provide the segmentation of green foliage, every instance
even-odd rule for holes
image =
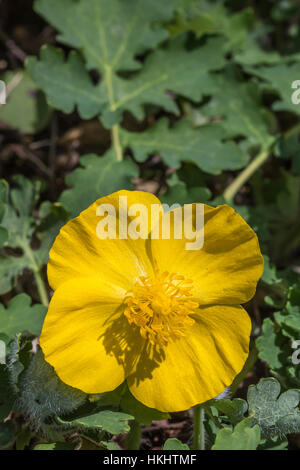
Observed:
[[[279,382],[272,378],[261,379],[257,386],[251,385],[248,390],[248,394],[247,399],[249,407],[249,413],[253,418],[253,423],[259,425],[263,437],[272,437],[276,435],[285,435],[289,433],[300,431],[300,413],[298,409],[300,398],[300,391],[291,389],[283,393],[279,396],[281,388]]]
[[[41,182],[37,181],[32,182],[20,175],[15,176],[16,187],[9,189],[6,181],[1,181],[0,198],[0,212],[2,215],[0,223],[0,227],[6,235],[4,241],[2,249],[0,247],[0,293],[2,294],[10,291],[16,283],[17,279],[23,272],[26,267],[35,273],[39,273],[41,269],[47,261],[49,250],[57,233],[59,228],[66,219],[66,214],[64,210],[57,205],[45,202],[41,205],[39,215],[36,219],[34,215],[42,187]],[[36,249],[32,249],[32,242],[33,234],[39,238],[40,246]],[[17,252],[21,249],[21,255]]]
[[[247,403],[243,400],[238,398],[231,400],[226,398],[224,399],[216,399],[209,402],[223,414],[229,418],[230,423],[234,425],[241,421],[248,408]]]
[[[179,440],[175,438],[169,438],[169,440],[168,438],[164,444],[163,449],[164,450],[178,450],[180,451],[189,450],[189,446],[186,444],[184,444]]]
[[[40,333],[42,325],[46,312],[46,307],[39,305],[31,306],[31,298],[25,294],[19,294],[12,299],[8,304],[7,309],[0,303],[0,332],[5,334],[8,338],[12,338],[18,333],[26,331],[38,336]]]
[[[132,150],[137,161],[144,161],[148,155],[156,153],[160,154],[165,164],[170,167],[174,168],[178,168],[183,161],[195,163],[200,168],[209,173],[216,174],[220,173],[223,169],[236,169],[245,166],[248,160],[247,156],[233,141],[228,141],[228,137],[223,127],[218,124],[209,125],[194,129],[187,120],[181,121],[169,129],[167,119],[161,119],[156,125],[151,127],[146,131],[142,133],[134,133],[122,132],[121,137],[124,147],[129,146]]]
[[[43,430],[47,429],[47,424],[57,416],[69,413],[80,406],[86,399],[86,395],[82,392],[67,385],[61,382],[55,373],[53,368],[44,360],[42,351],[39,348],[36,354],[32,358],[29,364],[18,378],[18,382],[20,391],[17,402],[17,409],[26,416],[33,427],[37,429],[41,428]]]
[[[98,413],[83,417],[70,422],[60,420],[65,424],[69,424],[77,428],[90,428],[103,430],[108,432],[112,434],[118,434],[127,431],[130,429],[129,425],[127,421],[135,418],[128,414],[106,410],[105,410]]]
[[[252,348],[244,370],[236,378],[231,388],[246,397],[246,385],[251,380],[246,400],[239,398],[214,399],[204,404],[206,445],[214,450],[287,449],[296,445],[291,433],[300,432],[299,404],[300,396],[300,354],[299,223],[300,179],[299,106],[292,103],[292,82],[300,76],[300,12],[296,0],[241,5],[233,0],[63,0],[34,0],[32,16],[41,15],[51,36],[33,33],[39,39],[25,41],[26,58],[24,71],[20,66],[22,36],[4,27],[16,42],[4,39],[2,68],[7,69],[0,78],[7,83],[8,102],[0,108],[2,159],[8,182],[0,180],[0,310],[0,339],[6,347],[6,364],[0,364],[0,449],[71,450],[121,450],[126,439],[111,436],[128,432],[132,419],[149,427],[155,421],[168,419],[170,415],[145,406],[134,398],[124,382],[115,391],[89,396],[63,383],[45,360],[35,338],[40,333],[49,294],[44,275],[50,248],[61,226],[71,217],[75,217],[97,199],[120,189],[151,189],[165,204],[203,202],[213,205],[228,203],[247,221],[257,234],[265,262],[263,275],[253,301],[246,305],[253,324],[251,340]],[[189,450],[188,445],[171,437],[163,446],[163,450]],[[84,133],[90,126],[93,130],[92,144]],[[45,181],[36,178],[46,166]],[[262,371],[277,378],[261,378]],[[45,36],[47,43],[36,53]]]
[[[0,77],[7,85],[7,92],[8,96],[6,105],[0,108],[0,120],[25,133],[32,134],[41,131],[48,124],[51,114],[51,112],[46,103],[44,95],[38,91],[35,84],[29,76],[21,70],[18,70],[14,72],[8,72]],[[20,103],[22,103],[22,111],[20,114]]]
[[[258,425],[252,426],[252,418],[246,418],[237,424],[233,430],[229,428],[225,428],[220,430],[217,434],[215,443],[212,447],[212,450],[256,450],[260,442],[260,429]]]
[[[210,418],[217,427],[221,427],[225,425],[225,429],[223,429],[217,433],[217,439],[213,448],[217,445],[218,449],[231,447],[237,449],[241,449],[256,448],[260,442],[260,437],[268,440],[263,442],[266,447],[270,447],[274,446],[274,440],[277,436],[282,442],[286,435],[300,431],[300,413],[298,408],[300,400],[300,391],[295,389],[291,389],[280,394],[281,390],[280,382],[273,378],[264,378],[259,381],[257,385],[249,385],[247,396],[247,401],[240,399],[231,399],[211,400],[207,405],[213,407],[209,414]],[[211,413],[214,407],[219,411],[215,416]],[[232,426],[228,427],[228,422],[235,426],[232,433]],[[214,425],[214,434],[216,433],[216,429]],[[244,417],[247,413],[248,417]]]
[[[256,342],[259,353],[259,357],[268,364],[273,374],[277,377],[288,387],[300,387],[300,365],[299,365],[297,349],[299,350],[299,345],[297,342],[300,338],[300,292],[299,287],[293,287],[289,289],[287,301],[283,309],[274,313],[274,321],[270,318],[266,318],[264,321],[261,335]]]
[[[80,211],[85,209],[98,198],[120,189],[133,189],[132,178],[137,176],[137,169],[131,160],[127,159],[121,163],[117,161],[112,152],[109,152],[100,158],[95,155],[86,155],[80,158],[80,163],[83,168],[78,168],[66,178],[67,185],[73,186],[71,190],[65,190],[60,197],[60,201],[73,217],[78,215]]]
[[[148,407],[144,405],[134,398],[134,397],[127,388],[126,391],[122,396],[120,403],[120,406],[122,410],[134,416],[137,421],[145,425],[151,425],[152,421],[157,420],[169,419],[169,413],[164,413],[159,411]]]

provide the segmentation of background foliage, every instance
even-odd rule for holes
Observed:
[[[45,362],[37,341],[50,295],[45,275],[49,249],[61,225],[84,209],[97,198],[120,189],[138,189],[153,192],[165,203],[208,202],[211,206],[226,202],[234,207],[257,232],[265,259],[265,269],[255,297],[246,307],[252,319],[251,353],[244,369],[234,382],[229,397],[206,403],[206,448],[217,449],[294,449],[300,447],[300,367],[296,341],[300,340],[300,142],[300,104],[292,104],[292,82],[300,79],[300,5],[298,0],[263,1],[205,0],[38,0],[1,0],[0,5],[0,79],[7,83],[8,101],[0,109],[0,156],[1,162],[0,207],[0,338],[7,346],[6,364],[0,363],[0,449],[120,449],[128,444],[133,419],[143,424],[142,448],[187,449],[192,443],[191,412],[167,415],[143,406],[134,399],[125,385],[111,393],[88,396],[61,383],[50,366]]]

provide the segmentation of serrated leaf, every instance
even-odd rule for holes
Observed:
[[[8,190],[5,184],[2,184],[0,204],[0,209],[3,213],[0,225],[7,232],[7,236],[2,248],[0,247],[0,294],[10,291],[14,286],[19,275],[27,268],[35,272],[39,272],[48,259],[48,251],[61,225],[65,220],[67,214],[62,210],[55,210],[57,204],[49,204],[47,215],[41,211],[39,217],[35,218],[34,213],[42,187],[41,181],[31,181],[20,175],[16,175],[14,179],[16,186]],[[37,250],[32,248],[32,238],[34,234],[40,241],[40,246]],[[10,255],[6,250],[8,247],[14,250],[18,249],[21,250],[21,254],[18,253]],[[48,218],[50,211],[52,214],[51,220],[42,221],[41,216]]]
[[[163,3],[159,0],[154,0],[150,3],[146,0],[133,0],[126,2],[119,0],[91,0],[87,1],[81,0],[75,2],[71,0],[36,0],[34,9],[60,31],[59,40],[66,44],[83,50],[89,69],[97,69],[103,73],[108,66],[111,70],[134,70],[140,67],[140,63],[135,60],[135,56],[155,46],[167,38],[167,32],[158,24],[168,21],[172,16],[174,10],[179,2],[177,0]],[[152,27],[155,22],[156,28]]]
[[[67,421],[59,420],[65,424],[69,424],[72,426],[88,428],[100,429],[108,432],[112,434],[119,434],[126,431],[129,431],[130,428],[127,421],[135,418],[128,414],[113,411],[109,410],[105,410],[94,414],[77,419],[73,421]]]
[[[203,170],[209,173],[217,174],[226,169],[237,169],[246,165],[248,161],[248,155],[244,152],[232,141],[226,141],[227,134],[220,124],[213,124],[193,129],[188,121],[182,121],[169,128],[167,119],[161,119],[157,124],[149,128],[144,133],[131,133],[123,131],[121,134],[124,147],[129,146],[132,148],[135,158],[139,161],[144,161],[149,154],[158,153],[162,156],[163,161],[169,166],[173,168],[178,168],[182,161],[189,161],[194,163]]]
[[[124,110],[129,110],[139,119],[144,118],[144,105],[149,104],[154,104],[178,115],[179,110],[172,96],[168,91],[181,95],[199,102],[204,95],[212,91],[210,71],[220,69],[225,63],[221,46],[222,40],[218,38],[212,38],[202,47],[188,52],[184,46],[184,41],[180,39],[173,41],[166,49],[158,49],[147,57],[140,72],[127,79],[122,78],[112,73],[111,68],[105,68],[105,77],[99,85],[92,85],[82,62],[78,55],[74,52],[70,55],[68,63],[64,61],[63,54],[60,50],[50,47],[42,48],[40,62],[35,58],[28,58],[27,63],[27,69],[40,88],[44,90],[51,105],[68,113],[72,111],[76,104],[81,117],[87,119],[102,112],[102,121],[106,127],[111,127],[120,120]]]
[[[80,163],[83,167],[77,169],[67,176],[66,180],[67,184],[73,187],[71,190],[65,190],[61,195],[60,200],[63,205],[69,212],[72,217],[77,216],[79,212],[87,208],[92,202],[105,195],[121,189],[131,189],[133,185],[131,180],[138,175],[138,171],[135,165],[130,159],[126,159],[120,163],[117,161],[113,152],[109,151],[104,156],[100,157],[94,154],[86,155],[80,158]]]
[[[247,399],[249,407],[249,414],[253,419],[253,424],[258,424],[261,430],[262,437],[271,437],[278,434],[283,436],[289,433],[300,431],[300,413],[298,409],[300,398],[300,391],[291,389],[285,392],[280,395],[281,388],[279,383],[276,379],[270,378],[265,379],[261,379],[257,385],[251,385],[248,389]]]
[[[258,425],[252,426],[252,419],[246,418],[235,426],[234,431],[230,428],[226,428],[222,429],[217,433],[216,440],[213,446],[212,445],[212,450],[256,450],[259,444],[260,440],[260,429]]]
[[[205,94],[210,94],[213,90],[211,80],[210,71],[221,69],[225,63],[223,53],[221,48],[222,40],[218,38],[211,38],[201,47],[188,52],[184,46],[184,42],[181,38],[171,42],[166,49],[158,49],[148,56],[140,73],[129,80],[125,80],[116,76],[112,77],[112,87],[114,91],[114,102],[110,107],[110,111],[114,112],[126,109],[130,111],[140,120],[144,117],[143,105],[148,104],[154,104],[178,115],[179,110],[171,94],[165,92],[170,91],[174,93],[199,102]]]
[[[273,140],[269,133],[270,124],[265,110],[262,105],[258,87],[254,83],[242,81],[238,78],[236,71],[230,68],[221,74],[214,74],[212,77],[212,84],[215,87],[211,101],[206,105],[202,107],[202,112],[210,116],[218,116],[223,118],[222,123],[229,136],[244,136],[248,141],[250,146],[259,145],[263,148],[268,147]]]
[[[49,104],[55,108],[67,113],[71,113],[77,108],[80,115],[83,119],[88,119],[100,113],[104,105],[104,101],[99,92],[99,87],[93,84],[89,75],[85,68],[83,60],[75,51],[71,51],[67,60],[65,62],[63,50],[49,46],[45,46],[41,49],[39,61],[36,57],[29,57],[26,62],[26,67],[28,72],[32,77],[37,85],[46,93]]]
[[[12,338],[18,333],[26,331],[31,333],[37,337],[40,333],[41,329],[47,309],[44,305],[35,305],[31,306],[32,301],[28,295],[23,293],[16,296],[9,302],[7,308],[0,304],[0,332],[5,334],[9,337]]]
[[[285,60],[275,51],[267,52],[260,47],[250,35],[244,43],[240,49],[234,55],[234,60],[240,64],[244,66],[248,66],[266,64],[275,64],[279,62]]]
[[[282,338],[278,335],[275,332],[274,324],[270,318],[266,318],[263,323],[261,335],[257,338],[256,343],[258,349],[259,355],[258,353],[259,358],[267,362],[271,369],[275,370],[280,368],[282,364],[279,358],[282,353]]]
[[[170,206],[176,203],[181,205],[193,203],[197,201],[204,203],[210,199],[211,193],[209,189],[205,187],[192,187],[188,186],[184,181],[180,181],[175,173],[171,178],[168,179],[168,189],[166,193],[162,195],[158,195],[161,202]]]
[[[222,413],[223,413],[228,417],[230,422],[234,425],[243,419],[246,412],[248,408],[247,402],[239,398],[231,400],[226,398],[224,399],[214,399],[208,403],[211,404],[216,408]]]
[[[300,106],[292,102],[292,95],[296,90],[292,88],[292,84],[300,75],[300,63],[299,61],[290,65],[285,63],[275,64],[277,65],[259,67],[254,69],[249,67],[249,71],[261,78],[265,81],[267,87],[277,92],[281,99],[280,101],[276,100],[272,107],[276,111],[289,111],[296,114],[300,114]]]
[[[190,450],[188,445],[183,443],[179,440],[175,438],[170,438],[166,440],[163,447],[163,450],[180,450],[178,451]]]
[[[47,105],[43,94],[37,90],[35,83],[31,79],[28,74],[21,70],[17,70],[15,71],[6,73],[0,77],[5,83],[9,92],[6,104],[0,108],[0,120],[14,128],[22,132],[31,134],[39,132],[46,126],[49,121],[51,115],[51,111]],[[20,103],[22,103],[22,113],[20,113]]]
[[[213,3],[208,1],[194,2],[187,1],[180,7],[174,20],[167,28],[173,36],[191,31],[199,38],[206,34],[221,34],[225,36],[224,41],[224,47],[227,52],[244,43],[249,33],[249,30],[252,25],[254,16],[252,9],[246,8],[234,14],[230,14],[224,4]]]

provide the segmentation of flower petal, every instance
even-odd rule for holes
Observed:
[[[134,330],[123,315],[121,304],[124,296],[124,290],[105,282],[91,278],[78,278],[65,283],[55,291],[50,303],[49,310],[46,316],[40,339],[40,343],[46,359],[54,368],[61,380],[67,384],[88,393],[100,393],[113,390],[122,383],[130,371],[134,370],[135,360],[139,356],[143,341],[139,334],[134,334]]]
[[[69,221],[60,231],[50,251],[48,267],[48,280],[53,290],[69,279],[81,277],[91,277],[107,279],[126,289],[130,289],[138,276],[152,274],[152,266],[147,254],[145,246],[146,240],[142,239],[100,239],[96,232],[101,217],[96,214],[98,207],[103,204],[110,204],[115,208],[117,219],[117,238],[118,236],[119,214],[119,197],[127,197],[128,208],[134,204],[143,204],[148,210],[148,214],[150,214],[152,204],[160,204],[159,200],[152,194],[139,191],[119,191],[106,197],[100,198],[76,218]],[[128,224],[136,217],[127,217]],[[149,222],[148,231],[151,227]]]
[[[205,402],[215,397],[231,384],[235,377],[241,370],[247,358],[249,349],[249,338],[251,330],[251,321],[245,310],[239,306],[227,306],[202,307],[198,310],[195,323],[184,337],[167,345],[163,353],[156,352],[156,366],[153,362],[153,354],[143,353],[140,360],[144,367],[152,362],[147,375],[140,374],[139,366],[137,366],[136,372],[127,378],[128,385],[132,394],[146,406],[163,411],[183,411],[197,404]]]
[[[214,208],[204,204],[204,246],[200,249],[190,250],[186,249],[186,244],[191,242],[184,235],[182,239],[174,239],[173,223],[171,223],[171,240],[165,240],[161,238],[151,240],[151,251],[153,259],[159,270],[182,274],[187,278],[192,279],[195,287],[194,294],[202,305],[217,304],[240,304],[249,301],[254,295],[257,283],[263,271],[263,258],[261,254],[257,237],[255,233],[245,221],[231,207],[224,205]],[[187,220],[191,225],[195,230],[195,210]],[[182,208],[174,209],[174,217],[178,216],[184,220]],[[165,213],[162,218],[162,224],[168,224],[167,216]]]

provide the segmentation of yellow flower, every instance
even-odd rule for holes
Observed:
[[[248,354],[251,323],[247,313],[239,304],[251,300],[264,267],[256,235],[242,218],[226,205],[215,208],[205,205],[204,246],[199,250],[186,250],[186,238],[177,239],[173,230],[169,239],[148,237],[144,239],[101,239],[96,235],[99,219],[97,208],[101,203],[115,206],[119,228],[119,196],[127,196],[128,207],[137,203],[145,205],[150,219],[151,204],[161,204],[153,194],[136,191],[119,191],[97,201],[62,228],[51,249],[48,270],[49,283],[55,291],[44,324],[40,341],[46,359],[55,369],[62,381],[89,394],[112,391],[126,380],[132,394],[145,405],[163,411],[180,411],[219,395],[233,380],[243,367]],[[162,226],[168,218],[165,213],[160,220]],[[183,208],[177,208],[172,214],[179,213]],[[133,217],[128,216],[127,223],[132,222]]]

